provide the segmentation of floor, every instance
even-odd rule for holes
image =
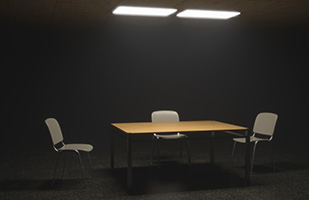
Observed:
[[[221,139],[215,141],[215,164],[209,164],[209,142],[205,140],[190,140],[191,148],[192,165],[190,169],[187,163],[187,155],[185,150],[180,161],[179,157],[179,144],[174,142],[162,144],[161,149],[161,163],[150,166],[151,150],[151,142],[141,142],[134,144],[133,155],[133,182],[134,186],[131,195],[126,192],[126,153],[125,142],[120,139],[116,141],[115,164],[115,169],[111,170],[109,166],[109,153],[108,148],[96,147],[91,154],[92,170],[85,154],[82,154],[86,175],[86,188],[84,188],[82,176],[78,159],[74,153],[69,153],[65,170],[62,178],[64,155],[60,160],[57,172],[57,177],[54,188],[51,187],[56,155],[53,150],[36,152],[33,148],[20,152],[14,152],[9,154],[1,153],[2,160],[0,166],[0,200],[13,199],[124,199],[247,199],[309,199],[309,163],[308,148],[301,151],[293,151],[293,148],[287,149],[275,143],[272,145],[260,143],[257,148],[255,163],[250,187],[246,187],[244,183],[244,145],[237,146],[235,158],[232,165],[231,158],[232,141]],[[274,152],[273,157],[276,165],[272,166],[270,150]]]

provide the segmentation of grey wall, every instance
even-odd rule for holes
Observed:
[[[298,142],[298,148],[306,144],[301,142],[307,137],[306,129],[308,105],[306,70],[307,63],[308,31],[300,27],[285,28],[279,27],[264,27],[259,25],[243,24],[232,21],[177,20],[145,18],[130,18],[114,17],[100,27],[74,28],[50,28],[17,24],[1,23],[3,57],[1,61],[2,74],[1,83],[1,133],[6,137],[2,142],[7,144],[11,141],[29,144],[20,146],[17,150],[23,150],[39,146],[50,146],[50,139],[43,119],[52,116],[59,120],[69,141],[80,141],[92,143],[98,147],[108,146],[109,122],[149,121],[151,111],[158,109],[174,109],[178,111],[182,120],[214,119],[251,127],[256,114],[263,111],[275,112],[280,115],[277,128],[278,140],[282,145]],[[298,139],[289,140],[291,134]]]

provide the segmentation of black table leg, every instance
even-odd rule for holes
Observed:
[[[113,128],[111,128],[110,133],[110,161],[111,169],[114,169],[114,139]]]
[[[210,147],[210,163],[213,164],[214,164],[215,157],[214,154],[214,142],[215,132],[211,132]]]
[[[127,159],[127,187],[129,193],[132,189],[132,137],[130,133],[128,133],[127,136],[127,154],[128,152]]]
[[[250,170],[250,135],[248,130],[245,131],[246,141],[246,146],[245,163],[245,172],[246,186],[250,186],[250,175],[251,177]]]

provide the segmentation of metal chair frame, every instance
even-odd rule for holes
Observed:
[[[92,171],[92,165],[90,156],[89,152],[93,149],[92,145],[88,144],[65,144],[63,138],[62,132],[59,124],[56,119],[52,118],[49,118],[45,120],[45,122],[49,129],[50,134],[53,142],[53,146],[54,150],[58,153],[54,170],[53,180],[52,183],[52,187],[54,187],[55,180],[57,168],[58,166],[59,158],[62,153],[63,152],[67,151],[71,151],[75,152],[78,156],[81,169],[83,178],[84,187],[86,187],[86,185],[84,169],[80,153],[80,151],[83,151],[87,153],[90,166],[90,167]],[[67,156],[65,156],[64,165],[62,175],[62,179],[64,174]],[[67,147],[69,148],[64,148]]]
[[[250,138],[250,143],[254,143],[252,155],[250,173],[254,172],[253,171],[254,161],[256,151],[256,147],[259,141],[260,142],[268,142],[272,141],[276,123],[278,117],[277,114],[271,113],[259,113],[256,118],[253,130],[253,134]],[[237,143],[245,143],[244,139],[234,139],[234,142],[232,152],[232,163],[233,163],[236,146]],[[266,127],[262,127],[263,123],[263,117],[268,119]],[[271,152],[271,160],[273,168],[274,170],[274,165],[273,152]],[[254,131],[259,131],[258,133]]]
[[[188,136],[184,134],[179,133],[175,134],[166,134],[166,135],[154,133],[153,136],[152,146],[151,165],[153,165],[153,161],[154,149],[155,142],[157,142],[157,164],[159,167],[160,159],[160,148],[161,144],[160,144],[162,140],[180,140],[180,163],[182,159],[182,144],[183,140],[186,140],[187,147],[188,161],[189,166],[191,166],[190,148]],[[176,111],[166,110],[161,110],[159,111],[154,111],[152,114],[152,122],[166,122],[170,121],[171,122],[175,122],[179,121],[179,117],[177,112]],[[154,114],[159,114],[163,117],[159,119],[158,118],[154,119]],[[175,115],[171,117],[165,115],[169,115],[170,114]]]

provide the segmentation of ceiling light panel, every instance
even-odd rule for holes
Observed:
[[[118,6],[113,12],[113,14],[119,15],[123,15],[142,16],[150,16],[165,17],[170,15],[176,12],[177,10],[178,9],[168,8],[164,8],[148,7],[144,7],[126,6]]]
[[[188,10],[184,10],[184,11],[177,14],[177,17],[186,18],[201,18],[218,19],[228,19],[236,16],[240,14],[240,12],[230,11],[224,11],[208,10],[204,10],[186,9]]]

